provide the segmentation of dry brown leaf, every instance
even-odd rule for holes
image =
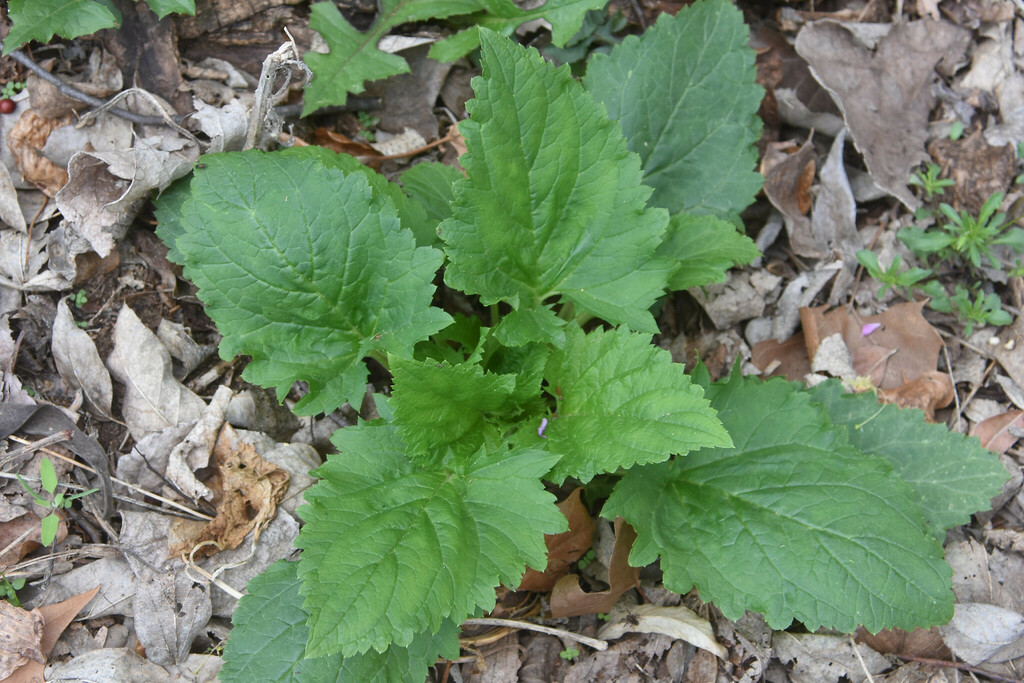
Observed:
[[[217,513],[215,519],[199,528],[197,533],[186,538],[179,528],[179,541],[168,550],[171,557],[182,553],[189,555],[195,547],[207,541],[213,542],[197,549],[191,557],[197,560],[221,550],[237,548],[251,530],[255,532],[254,541],[258,540],[260,532],[276,515],[278,503],[283,499],[289,483],[289,473],[261,458],[251,445],[238,441],[230,425],[225,424],[213,452],[219,475],[210,488],[214,490]]]
[[[381,154],[365,143],[355,141],[342,134],[323,127],[319,127],[314,130],[311,140],[313,144],[327,148],[336,152],[358,157],[377,157]]]
[[[752,348],[751,362],[768,377],[780,376],[790,381],[802,381],[805,376],[811,372],[810,360],[807,354],[807,348],[803,333],[798,332],[781,343],[771,338],[756,343]]]
[[[810,189],[814,179],[816,166],[814,150],[810,138],[795,153],[791,153],[792,143],[775,143],[767,146],[760,170],[765,177],[764,190],[771,203],[783,214],[792,249],[799,255],[810,257],[823,257],[811,231],[811,222],[807,216],[812,204]]]
[[[915,408],[923,411],[928,422],[935,422],[935,411],[948,405],[952,402],[954,395],[954,390],[951,379],[946,374],[933,370],[894,389],[889,390],[883,389],[878,389],[878,397],[881,402],[894,404],[902,408]]]
[[[593,524],[590,514],[580,498],[583,490],[581,486],[572,492],[566,499],[557,504],[569,523],[569,530],[559,534],[545,536],[545,543],[547,547],[547,569],[542,573],[528,566],[518,590],[527,590],[541,592],[550,591],[561,577],[568,573],[569,566],[581,558],[592,546]]]
[[[562,577],[555,585],[552,591],[550,603],[551,612],[554,617],[568,617],[609,611],[623,593],[633,587],[636,583],[639,572],[638,568],[631,567],[628,562],[628,557],[636,537],[636,531],[621,518],[616,518],[614,524],[615,540],[610,563],[608,580],[609,590],[589,593],[583,590],[579,584],[579,576],[572,574]]]
[[[937,628],[926,629],[918,628],[908,632],[902,629],[885,629],[876,634],[872,634],[860,626],[856,632],[856,640],[867,645],[875,651],[881,654],[895,654],[900,656],[947,660],[950,656],[950,652],[945,645]]]
[[[43,673],[45,661],[45,657],[49,655],[60,636],[75,617],[96,595],[100,589],[99,585],[91,590],[72,597],[61,602],[40,607],[37,611],[43,616],[43,628],[40,643],[40,649],[44,657],[42,662],[30,661],[18,669],[3,682],[6,683],[44,683]]]
[[[5,600],[0,600],[0,680],[5,680],[16,670],[30,662],[45,664],[46,658],[41,649],[44,619],[41,613],[36,609],[29,611],[15,606]]]
[[[6,548],[28,530],[30,534],[0,557],[0,568],[4,568],[14,565],[28,554],[41,546],[41,518],[31,511],[24,515],[0,524],[0,549]],[[61,518],[55,539],[58,544],[67,537],[67,523]]]
[[[663,634],[676,639],[682,640],[714,654],[725,661],[728,657],[728,651],[716,639],[710,622],[684,606],[662,606],[650,604],[633,606],[617,619],[606,624],[597,634],[599,638],[613,640],[622,637],[626,632]]]
[[[1010,428],[1024,429],[1024,411],[1018,410],[1012,410],[1002,414],[991,417],[973,426],[970,431],[970,435],[978,437],[984,447],[997,453],[1004,453],[1020,438],[1010,432]]]
[[[928,146],[928,150],[942,168],[947,170],[948,177],[957,184],[951,188],[953,196],[943,198],[958,209],[964,209],[976,215],[987,200],[995,193],[1007,193],[1016,165],[1016,154],[1012,145],[996,147],[987,144],[980,128],[966,137],[955,141],[945,137],[934,140]]]
[[[69,124],[73,120],[70,115],[55,119],[46,119],[28,109],[19,119],[10,132],[7,142],[23,180],[34,184],[49,197],[53,198],[56,194],[69,180],[67,170],[53,163],[41,153],[51,132],[56,129]]]

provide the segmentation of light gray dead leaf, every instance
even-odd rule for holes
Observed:
[[[242,100],[237,98],[222,106],[216,107],[205,103],[198,99],[193,100],[196,111],[192,118],[199,123],[201,131],[211,139],[210,145],[205,153],[216,153],[226,151],[236,151],[241,149],[244,143],[248,124],[249,112]]]
[[[0,401],[30,405],[34,405],[35,401],[23,388],[21,382],[13,373],[16,345],[11,333],[8,315],[0,315],[0,375],[2,375],[2,394],[0,394]]]
[[[180,362],[182,371],[175,375],[180,379],[184,379],[217,349],[211,345],[201,345],[196,343],[181,324],[161,319],[156,332],[157,336],[173,358]]]
[[[45,668],[45,680],[50,681],[130,681],[134,683],[165,683],[169,678],[168,672],[154,663],[141,657],[132,650],[125,648],[102,648],[81,654],[62,662],[55,662]]]
[[[376,143],[370,143],[372,147],[385,156],[389,156],[402,154],[406,154],[413,150],[421,148],[427,144],[424,138],[418,131],[411,128],[406,127],[401,134],[395,135]]]
[[[46,143],[41,151],[44,156],[58,166],[67,168],[72,157],[79,151],[86,150],[101,152],[111,152],[130,148],[133,140],[133,124],[125,119],[109,115],[99,115],[89,126],[81,127],[74,123],[54,130],[47,139]]]
[[[183,423],[197,421],[205,405],[202,400],[173,377],[170,355],[156,337],[127,305],[123,305],[115,325],[113,337],[114,347],[107,361],[107,366],[114,378],[126,385],[127,391],[124,402],[123,416],[134,439],[139,442],[146,436]]]
[[[21,232],[27,232],[27,224],[23,215],[17,193],[9,172],[6,167],[0,164],[0,220],[7,226]]]
[[[171,133],[136,139],[133,148],[106,152],[77,152],[68,164],[69,181],[55,196],[56,203],[62,214],[76,231],[85,238],[100,256],[108,256],[117,241],[122,238],[143,204],[148,200],[153,190],[163,190],[175,180],[190,172],[199,155],[195,144]]]
[[[170,452],[182,441],[191,429],[193,423],[184,423],[149,435],[137,442],[130,452],[119,457],[116,472],[116,477],[149,491],[158,492],[165,484],[161,476],[165,473]],[[121,489],[121,494],[136,497],[140,494]]]
[[[841,296],[845,296],[853,283],[856,264],[856,252],[864,246],[856,225],[856,204],[844,166],[843,157],[846,134],[844,129],[834,140],[827,159],[819,170],[819,188],[811,215],[811,232],[821,242],[826,252],[841,260],[844,266],[833,282],[829,305],[835,305]]]
[[[795,45],[798,53],[807,60],[816,79],[832,96],[841,111],[854,143],[863,155],[869,171],[878,185],[914,210],[921,204],[906,186],[912,169],[928,158],[925,148],[929,115],[935,100],[930,85],[937,77],[934,69],[943,59],[948,65],[958,61],[971,40],[971,32],[944,21],[922,20],[895,24],[872,48],[856,35],[856,24],[845,24],[831,20],[821,20],[807,25],[799,32]]]
[[[630,632],[660,634],[685,641],[697,647],[708,651],[723,659],[727,659],[729,653],[715,638],[710,622],[683,606],[666,607],[644,604],[630,608],[628,613],[623,613],[615,620],[610,622],[599,630],[597,637],[602,639],[611,640],[617,639]]]
[[[867,679],[866,669],[869,674],[876,674],[891,667],[884,657],[865,645],[857,644],[860,659],[854,651],[850,637],[812,634],[791,634],[787,632],[778,632],[774,639],[775,655],[785,664],[791,667],[791,683],[837,683],[843,676],[852,683],[861,683]]]
[[[111,419],[112,385],[110,376],[99,355],[94,342],[87,332],[77,326],[65,300],[61,299],[58,304],[57,311],[53,326],[51,347],[57,369],[61,376],[72,388],[81,389],[90,406],[104,419]]]
[[[765,177],[764,191],[769,200],[783,215],[785,227],[792,249],[799,255],[811,258],[821,258],[825,255],[812,232],[809,218],[805,215],[810,208],[810,189],[815,176],[816,160],[811,137],[794,153],[779,157],[784,152],[769,145],[761,166]]]
[[[750,275],[741,271],[729,271],[726,283],[714,283],[702,288],[693,288],[688,291],[694,296],[719,330],[727,329],[739,322],[760,316],[764,311],[765,303],[763,298],[752,285]]]
[[[36,595],[37,601],[59,602],[80,594],[99,585],[100,590],[96,597],[81,611],[80,618],[89,619],[113,615],[132,616],[132,597],[135,592],[136,579],[127,562],[122,557],[112,556],[93,560],[64,574],[54,574],[47,583],[47,590]]]
[[[43,269],[48,259],[46,234],[41,230],[34,231],[30,239],[28,234],[12,230],[0,230],[0,283],[22,292],[45,292],[67,290],[71,285],[69,281],[52,271]]]
[[[228,386],[220,385],[211,401],[204,409],[195,425],[182,441],[173,448],[170,454],[166,470],[166,477],[179,488],[181,492],[195,500],[202,498],[209,501],[213,498],[213,492],[196,478],[193,472],[208,465],[210,456],[225,418],[225,411],[233,392]]]
[[[963,603],[955,605],[954,616],[948,624],[938,627],[945,643],[956,656],[975,666],[984,662],[1001,663],[1024,655],[1024,618],[1019,613],[994,605],[982,603]]]
[[[854,369],[851,356],[841,334],[837,333],[821,340],[811,364],[811,371],[817,373],[826,373],[833,377],[848,379],[856,378],[857,374]]]

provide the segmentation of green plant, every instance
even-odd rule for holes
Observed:
[[[47,43],[55,34],[68,39],[90,34],[102,29],[120,26],[122,19],[121,14],[110,0],[8,0],[8,16],[13,24],[4,42],[4,51],[9,52],[32,40]],[[195,15],[195,0],[146,0],[149,7],[162,18],[171,13]]]
[[[16,607],[22,607],[16,592],[24,587],[26,580],[23,578],[10,579],[0,571],[0,598],[5,599],[12,605]]]
[[[1024,252],[1024,230],[1012,226],[1016,219],[1008,220],[1006,214],[998,211],[1004,197],[1000,192],[991,196],[981,208],[977,217],[964,210],[956,211],[950,204],[940,203],[939,210],[948,220],[941,225],[941,230],[926,231],[916,226],[902,229],[897,234],[898,238],[917,254],[924,256],[936,255],[944,259],[955,259],[969,264],[979,270],[982,266],[982,257],[986,258],[992,267],[1001,268],[1001,262],[992,251],[995,246],[1004,245],[1018,253]]]
[[[84,289],[79,289],[76,293],[72,299],[72,302],[75,307],[80,308],[86,303],[88,302],[88,298]]]
[[[36,504],[53,511],[41,519],[41,541],[44,546],[49,546],[53,543],[59,527],[60,519],[58,511],[71,508],[73,501],[100,490],[95,488],[70,495],[56,492],[58,480],[53,464],[47,457],[40,460],[40,479],[43,489],[50,495],[49,499],[42,497],[31,488],[19,474],[18,479],[22,486],[33,498]]]
[[[356,115],[362,130],[360,131],[363,138],[372,143],[376,141],[373,129],[379,124],[379,118],[371,115],[363,111],[359,111]]]
[[[957,141],[962,137],[964,130],[964,125],[961,121],[957,120],[952,123],[949,134],[949,139],[953,141]]]
[[[868,396],[844,397],[836,384],[809,392],[781,380],[765,382],[736,375],[712,385],[702,366],[689,375],[650,340],[657,327],[650,310],[664,291],[722,280],[728,268],[756,257],[757,249],[732,224],[758,188],[752,144],[758,137],[754,58],[739,11],[728,0],[701,0],[590,62],[583,88],[569,73],[492,32],[481,31],[482,77],[475,79],[469,119],[459,125],[469,151],[460,158],[466,177],[423,163],[409,195],[348,157],[313,148],[209,155],[189,183],[169,189],[158,203],[159,232],[222,332],[221,356],[249,355],[245,378],[285,393],[299,379],[310,389],[296,407],[307,415],[362,401],[370,357],[393,376],[392,397],[375,396],[381,419],[338,430],[332,439],[339,451],[314,472],[320,481],[306,493],[298,562],[278,562],[252,581],[236,612],[221,674],[223,681],[284,680],[422,681],[428,665],[458,655],[458,625],[465,617],[493,608],[497,583],[516,586],[525,567],[546,565],[545,536],[568,526],[544,484],[614,482],[600,515],[625,518],[638,533],[629,561],[639,567],[660,559],[667,587],[684,593],[695,585],[731,619],[757,609],[778,629],[800,619],[809,629],[929,625],[950,619],[953,596],[939,538],[998,492],[1007,473],[981,445]],[[441,267],[446,288],[479,297],[483,316],[451,315],[433,305],[435,277]]]
[[[0,99],[10,99],[25,87],[25,82],[21,81],[8,81],[0,91]]]
[[[931,200],[933,196],[943,194],[946,187],[955,186],[955,181],[948,179],[940,179],[939,176],[941,169],[936,163],[928,163],[924,171],[917,171],[910,179],[909,184],[921,187],[925,193],[926,199]]]
[[[562,650],[559,654],[560,658],[565,659],[571,661],[575,659],[580,656],[580,651],[573,647],[569,647]]]
[[[1010,314],[1002,309],[1000,300],[997,294],[991,292],[985,293],[979,289],[973,299],[970,290],[959,282],[955,286],[955,294],[949,297],[936,281],[923,291],[933,297],[929,305],[935,310],[948,313],[956,313],[960,321],[965,323],[965,334],[969,337],[975,324],[1000,326],[1009,325],[1012,321]]]
[[[870,277],[882,284],[877,297],[882,299],[887,289],[891,287],[902,291],[907,296],[907,291],[932,274],[931,270],[914,267],[900,272],[902,260],[899,255],[894,256],[892,263],[889,268],[882,268],[876,255],[869,250],[861,250],[856,253],[857,260],[867,271]]]

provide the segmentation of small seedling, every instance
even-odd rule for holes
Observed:
[[[946,187],[955,186],[955,180],[938,178],[941,168],[936,163],[928,163],[924,171],[918,171],[909,179],[909,184],[921,187],[925,193],[926,199],[931,200],[934,195],[939,195],[943,194]]]
[[[917,254],[922,256],[935,255],[942,259],[951,258],[969,263],[975,268],[981,268],[983,255],[994,267],[999,268],[1001,264],[991,250],[995,245],[1006,245],[1018,253],[1024,252],[1024,230],[1010,226],[1015,222],[1002,212],[997,212],[1003,200],[1003,193],[995,193],[983,205],[977,217],[964,210],[957,211],[949,204],[941,203],[938,210],[949,220],[938,230],[926,231],[916,226],[899,230],[898,238]]]
[[[379,123],[379,118],[371,115],[363,111],[358,111],[357,116],[361,129],[361,134],[367,141],[372,143],[376,141],[375,135],[372,131]]]
[[[965,323],[965,336],[970,336],[975,324],[984,325],[1003,326],[1012,323],[1011,315],[1002,309],[1000,300],[997,294],[978,291],[976,296],[972,299],[970,290],[961,284],[956,284],[954,296],[947,296],[937,281],[922,289],[933,297],[929,305],[935,310],[948,313],[956,313],[960,321]]]
[[[595,558],[595,553],[593,549],[590,549],[578,560],[577,565],[580,570],[585,569]]]
[[[16,105],[11,98],[21,90],[26,84],[20,81],[8,81],[0,91],[0,113],[5,114],[13,113],[16,108]]]
[[[959,140],[962,136],[964,131],[964,124],[958,120],[954,121],[951,127],[949,135],[950,140],[955,141]]]
[[[21,603],[17,596],[16,591],[20,590],[24,587],[26,580],[23,578],[10,579],[0,572],[0,598],[5,599],[12,605],[16,607],[21,607]]]
[[[60,517],[56,511],[70,508],[74,500],[99,490],[95,488],[72,495],[66,495],[62,493],[55,493],[58,485],[58,479],[52,462],[47,458],[43,458],[40,462],[40,478],[43,488],[50,496],[49,500],[39,495],[18,474],[18,479],[22,486],[33,498],[35,503],[45,508],[54,510],[41,520],[41,541],[44,546],[50,546],[55,539],[59,525]]]
[[[858,261],[867,271],[870,276],[882,285],[877,296],[881,301],[887,289],[891,287],[895,290],[904,290],[900,292],[910,298],[906,291],[932,274],[931,270],[916,267],[900,272],[902,261],[900,255],[895,256],[890,267],[886,269],[882,268],[876,255],[871,250],[862,250],[857,252],[856,257]]]
[[[579,657],[580,653],[578,649],[571,647],[562,650],[559,654],[559,656],[564,659],[571,661]]]
[[[80,289],[73,297],[72,302],[78,309],[84,306],[84,304],[88,302],[88,298],[84,289]]]

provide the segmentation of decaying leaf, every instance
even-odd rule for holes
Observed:
[[[41,649],[44,618],[38,610],[29,611],[13,605],[5,600],[0,600],[0,680],[6,680],[15,670],[32,661],[44,664],[46,659]]]
[[[195,536],[179,540],[169,551],[169,555],[190,554],[194,548],[207,541],[213,541],[197,549],[192,557],[198,559],[224,549],[236,548],[250,531],[255,530],[254,541],[258,540],[260,532],[274,517],[288,487],[289,477],[287,472],[263,460],[250,445],[239,442],[232,434],[233,429],[227,424],[221,430],[227,433],[225,440],[219,439],[213,453],[219,475],[216,491],[217,518],[200,528]],[[228,443],[233,444],[233,451],[223,446]]]
[[[902,629],[885,629],[876,634],[872,634],[861,627],[857,630],[856,640],[867,645],[873,650],[881,654],[893,654],[910,657],[947,660],[951,655],[944,643],[938,629],[934,627],[929,629],[919,628],[909,632]]]
[[[215,447],[221,427],[224,423],[225,411],[232,395],[231,389],[221,384],[210,402],[205,408],[192,430],[172,449],[168,459],[166,475],[183,493],[194,500],[203,499],[210,500],[213,496],[213,492],[199,481],[193,472],[208,465],[210,456]]]
[[[710,622],[683,606],[670,607],[646,604],[631,607],[617,619],[604,626],[598,633],[599,638],[612,640],[619,638],[630,632],[663,634],[689,643],[697,647],[708,651],[723,659],[728,658],[728,652],[715,638]]]
[[[853,683],[860,683],[866,680],[868,674],[876,674],[890,668],[889,661],[865,645],[857,645],[857,653],[854,652],[852,641],[846,636],[840,636],[779,632],[773,640],[775,654],[783,663],[789,665],[791,680],[795,683],[837,683],[843,677]]]
[[[61,299],[58,304],[52,332],[52,351],[57,369],[61,376],[72,388],[81,389],[86,399],[99,416],[107,419],[111,418],[112,384],[110,376],[99,355],[94,342],[87,332],[77,326],[65,300]]]
[[[70,123],[73,119],[70,115],[59,118],[51,119],[41,117],[32,110],[28,110],[20,117],[8,136],[7,141],[23,180],[33,184],[51,198],[68,182],[68,174],[67,170],[55,164],[44,156],[41,151],[52,131]]]
[[[5,683],[36,683],[44,680],[43,673],[45,658],[51,652],[59,637],[79,612],[95,597],[99,590],[98,586],[90,590],[58,603],[42,606],[36,610],[42,617],[43,621],[42,632],[39,642],[39,649],[43,656],[42,660],[31,659],[5,679]]]
[[[1024,656],[1024,617],[1019,613],[999,606],[983,603],[956,604],[954,615],[949,624],[939,627],[945,642],[955,655],[973,666],[984,662],[999,663]]]
[[[801,256],[820,258],[825,255],[811,231],[811,222],[807,215],[812,206],[810,192],[815,175],[816,163],[812,141],[808,139],[797,151],[790,153],[793,143],[779,143],[769,146],[762,163],[762,172],[765,176],[764,192],[774,206],[783,214],[792,249]]]
[[[553,616],[564,617],[598,613],[610,611],[622,594],[636,585],[639,569],[629,566],[628,557],[636,537],[636,531],[620,517],[614,522],[615,540],[610,563],[608,577],[609,589],[605,591],[587,592],[581,588],[578,575],[570,574],[563,577],[554,585],[551,597],[551,611]]]
[[[139,442],[149,434],[183,423],[197,420],[205,406],[203,401],[174,378],[170,355],[155,336],[128,306],[124,305],[119,313],[113,336],[114,347],[107,361],[107,366],[114,378],[126,385],[127,389],[123,408],[124,418],[133,437]]]
[[[942,61],[951,65],[959,60],[971,38],[969,31],[946,21],[924,20],[892,24],[885,35],[872,42],[869,31],[858,31],[866,25],[824,20],[808,24],[798,34],[795,45],[798,53],[807,60],[816,79],[830,92],[841,111],[854,143],[864,156],[868,169],[876,183],[913,210],[920,206],[920,200],[911,193],[907,185],[912,169],[928,158],[925,149],[929,116],[935,97],[930,84],[937,78],[935,67]]]
[[[556,582],[566,574],[570,565],[580,559],[592,546],[593,522],[587,509],[580,498],[583,490],[581,486],[572,492],[566,499],[558,503],[558,507],[566,517],[569,524],[569,530],[559,534],[544,536],[548,551],[548,562],[544,573],[528,567],[518,590],[526,590],[542,592],[548,592],[555,586]]]
[[[894,389],[878,389],[878,397],[881,402],[892,403],[902,408],[914,408],[922,410],[925,414],[925,419],[933,423],[935,419],[935,411],[948,405],[952,402],[954,395],[954,389],[951,380],[947,374],[934,370],[925,373],[913,380],[909,381]]]

